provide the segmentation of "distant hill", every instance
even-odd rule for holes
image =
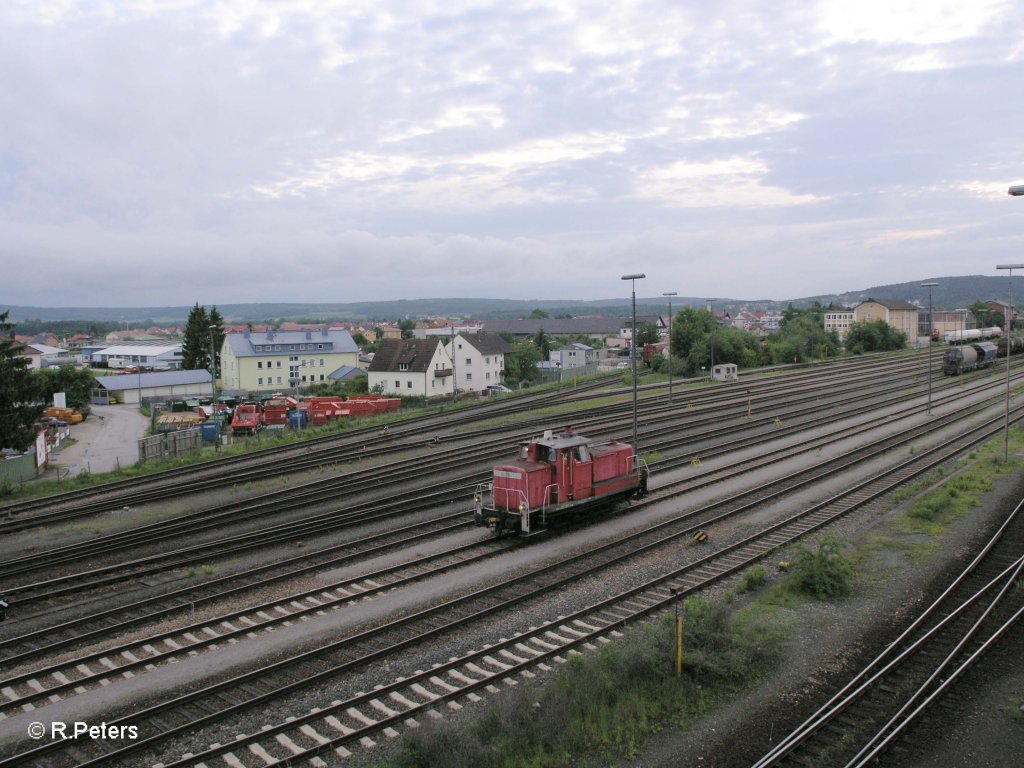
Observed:
[[[442,298],[350,303],[261,303],[216,305],[227,323],[291,321],[321,322],[338,321],[396,321],[403,318],[456,317],[466,319],[499,318],[507,319],[527,316],[535,309],[544,310],[550,317],[592,315],[611,317],[623,316],[630,311],[629,302],[621,298],[589,301],[553,300],[518,300],[471,298]],[[933,291],[933,302],[936,309],[964,307],[975,301],[1005,300],[1009,291],[1006,276],[969,276],[924,278],[915,282],[887,285],[835,294],[792,299],[783,301],[721,298],[713,302],[716,308],[734,311],[741,309],[779,309],[791,304],[800,307],[815,303],[853,305],[868,298],[905,300],[927,305],[928,290],[919,286],[923,282],[938,282]],[[76,320],[127,322],[136,327],[144,322],[148,325],[184,324],[192,306],[156,307],[58,308],[0,304],[0,313],[9,309],[12,322]],[[644,315],[664,311],[668,301],[661,297],[637,297],[637,313]],[[706,300],[699,297],[673,297],[673,307],[705,305]],[[1015,304],[1024,305],[1024,276],[1014,276]]]
[[[900,299],[926,306],[928,301],[928,289],[921,287],[920,283],[931,282],[939,283],[932,290],[932,299],[935,309],[952,309],[965,307],[976,301],[1007,301],[1009,282],[1007,276],[991,276],[973,275],[969,276],[924,278],[920,281],[880,286],[828,296],[819,296],[801,300],[801,304],[817,301],[827,305],[830,301],[838,304],[853,305],[869,298],[882,299]],[[1024,305],[1024,276],[1013,276],[1014,305]]]

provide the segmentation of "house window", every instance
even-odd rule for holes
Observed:
[[[293,344],[288,346],[290,351],[294,351],[295,349],[295,345]]]
[[[264,378],[260,377],[258,379],[258,386],[262,386],[263,384],[263,379]]]
[[[412,389],[413,385],[413,383],[411,380],[407,382],[407,387],[408,389]]]
[[[399,366],[399,370],[403,372],[408,371],[409,369],[409,364],[407,363],[400,363]]]
[[[324,374],[320,374],[319,376],[319,380],[322,381],[326,380],[325,379],[325,375]]]
[[[325,365],[325,359],[320,357],[319,362],[320,367],[324,367]]]
[[[396,389],[400,389],[401,384],[400,381],[396,380],[394,383],[395,390]]]
[[[324,348],[323,345],[324,344],[318,344],[317,347],[318,350],[322,350]]]
[[[488,382],[491,378],[491,374],[490,372],[486,372],[485,375],[485,380],[488,380]]]
[[[262,369],[263,368],[263,364],[262,361],[258,361],[257,364],[258,369]]]
[[[472,373],[467,373],[465,377],[466,381],[468,382],[472,380]]]
[[[276,366],[279,370],[282,366],[282,362],[281,360],[277,360],[276,362]]]
[[[472,365],[472,361],[471,358],[466,358],[465,364],[468,366]]]
[[[282,382],[282,378],[283,377],[279,376],[277,378],[277,383],[279,386]]]
[[[281,352],[281,345],[275,345],[274,349],[279,352],[280,350]]]

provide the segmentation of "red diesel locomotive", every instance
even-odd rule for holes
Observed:
[[[491,527],[497,533],[516,533],[527,535],[551,526],[565,518],[604,509],[627,497],[641,497],[647,493],[647,467],[638,467],[631,445],[614,441],[600,445],[567,429],[558,435],[547,430],[542,437],[521,444],[515,463],[494,466],[492,482],[478,487],[474,499],[475,520],[479,525]]]

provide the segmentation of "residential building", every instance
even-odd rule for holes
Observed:
[[[504,358],[506,354],[512,354],[513,348],[505,340],[496,334],[479,332],[459,334],[445,345],[445,350],[454,365],[455,386],[459,389],[467,391],[484,391],[488,385],[502,383],[505,370]]]
[[[881,319],[893,328],[906,333],[909,342],[917,339],[919,307],[905,301],[884,299],[886,300],[867,299],[855,307],[855,321],[860,323],[873,321]]]
[[[855,313],[854,309],[847,308],[835,309],[831,308],[824,311],[824,329],[827,331],[835,330],[841,341],[844,340],[851,324],[855,321]]]
[[[740,310],[728,323],[734,327],[754,333],[760,336],[766,336],[778,330],[781,324],[782,318],[781,312],[773,311]]]
[[[51,366],[74,363],[74,361],[65,350],[36,342],[29,344],[23,344],[19,356],[28,358],[30,362],[29,368],[35,370]]]
[[[550,352],[550,361],[554,366],[563,370],[582,367],[598,361],[598,353],[593,347],[580,343],[576,343]]]
[[[451,360],[440,339],[382,339],[367,372],[370,392],[380,391],[384,394],[399,396],[417,396],[430,397],[454,394],[454,380]]]
[[[357,367],[359,350],[348,331],[322,328],[318,330],[281,331],[226,333],[221,350],[221,367],[219,378],[221,388],[228,393],[269,392],[321,382],[330,382],[332,374],[345,366]]]

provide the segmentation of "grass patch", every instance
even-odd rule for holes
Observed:
[[[768,574],[766,568],[760,564],[749,569],[742,574],[736,589],[738,593],[744,593],[757,591],[767,584],[768,578]]]
[[[380,768],[427,768],[434,765],[455,768],[506,768],[510,766],[534,766],[538,768],[600,764],[615,759],[637,757],[645,738],[672,723],[683,725],[705,713],[714,702],[741,689],[773,667],[780,653],[781,637],[772,626],[736,619],[726,610],[698,597],[684,601],[684,670],[682,678],[675,677],[675,630],[673,616],[628,630],[623,639],[586,658],[574,653],[547,686],[519,685],[492,698],[481,712],[459,721],[445,719],[408,733],[395,756],[372,763]]]
[[[1024,720],[1024,698],[1018,697],[1013,697],[1005,708],[1005,710],[1010,718],[1017,721]]]

